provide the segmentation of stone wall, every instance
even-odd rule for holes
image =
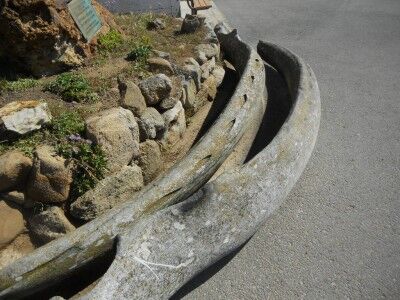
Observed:
[[[179,15],[179,4],[180,0],[99,0],[100,3],[108,9],[113,12],[146,12],[150,11],[158,13],[164,13],[175,16]]]

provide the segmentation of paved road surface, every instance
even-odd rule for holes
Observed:
[[[187,295],[186,299],[283,299],[305,298],[309,299],[358,298],[400,298],[400,10],[399,0],[215,0],[232,25],[238,28],[243,38],[255,45],[258,39],[269,40],[290,48],[307,60],[314,70],[319,81],[322,103],[322,119],[319,137],[313,157],[302,177],[283,206],[228,264],[204,284]]]

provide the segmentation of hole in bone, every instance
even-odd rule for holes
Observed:
[[[253,83],[255,79],[255,76],[253,75],[251,77]]]
[[[248,98],[247,94],[244,94],[243,97],[245,102],[247,102]]]
[[[117,249],[117,238],[115,238],[109,250],[68,274],[61,274],[60,279],[50,278],[50,282],[43,283],[43,286],[33,286],[31,292],[26,292],[22,295],[23,299],[49,299],[54,296],[60,296],[66,299],[68,299],[74,296],[83,296],[92,290],[97,284],[110,267],[115,258]],[[17,294],[15,298],[20,298]]]

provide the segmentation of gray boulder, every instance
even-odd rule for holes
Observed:
[[[185,81],[183,83],[183,92],[184,96],[182,98],[182,102],[183,106],[186,111],[186,115],[188,116],[192,116],[195,112],[196,108],[197,108],[196,103],[197,97],[196,99],[197,90],[196,85],[193,79],[189,79],[191,80]]]
[[[22,152],[14,150],[15,151],[10,151],[0,156],[0,193],[18,187],[24,187],[25,183],[32,166],[32,160],[24,155]]]
[[[225,70],[224,68],[220,66],[217,66],[212,70],[211,74],[215,77],[216,81],[216,84],[218,88],[222,83],[225,75]]]
[[[165,23],[162,19],[158,18],[157,18],[153,20],[149,22],[148,21],[147,28],[150,30],[162,30],[166,28],[166,24]]]
[[[163,113],[163,117],[167,128],[166,132],[164,136],[164,141],[171,145],[181,139],[183,135],[186,130],[186,122],[185,111],[181,102],[179,100],[175,106],[171,109]]]
[[[55,151],[52,147],[45,145],[38,147],[35,152],[35,157],[31,173],[30,173],[26,189],[26,196],[31,200],[44,203],[61,203],[67,200],[69,196],[70,188],[72,181],[72,163],[69,161],[61,157],[56,155]]]
[[[124,166],[121,170],[99,182],[94,189],[90,190],[80,197],[73,203],[71,204],[70,211],[73,216],[82,220],[88,221],[93,219],[110,209],[121,203],[133,198],[133,193],[139,191],[143,186],[143,178],[141,168],[135,165]]]
[[[160,113],[156,109],[152,107],[148,107],[138,120],[138,122],[140,133],[140,141],[144,141],[148,139],[160,139],[163,137],[165,130],[165,125],[164,120]]]
[[[124,108],[129,109],[135,116],[139,116],[143,113],[146,108],[146,102],[142,94],[140,89],[134,82],[130,81],[125,81],[118,77],[118,87],[120,95],[120,105]]]
[[[26,208],[32,208],[33,206],[33,202],[29,199],[26,198],[24,193],[19,191],[12,191],[1,195],[0,198],[1,198],[7,201],[17,204]]]
[[[45,124],[49,123],[51,120],[51,114],[46,103],[38,101],[14,101],[0,108],[0,140],[6,139],[10,136],[21,135],[28,133],[41,128]]]
[[[206,63],[208,59],[206,55],[203,51],[196,51],[196,59],[198,63],[202,64]]]
[[[170,53],[165,52],[153,49],[152,52],[154,56],[168,60],[170,59]]]
[[[199,108],[206,101],[213,101],[215,98],[217,94],[217,83],[215,77],[211,74],[204,82],[201,89],[197,95],[197,100],[196,104]]]
[[[196,32],[199,27],[200,29],[201,24],[201,21],[198,16],[194,15],[186,14],[181,27],[181,33],[192,33]]]
[[[181,71],[181,75],[183,75],[186,80],[188,80],[193,79],[196,84],[197,91],[200,90],[201,86],[201,77],[202,73],[201,68],[198,62],[193,58],[187,58],[183,67]]]
[[[159,105],[160,110],[164,111],[169,109],[173,108],[178,101],[179,101],[178,98],[174,97],[170,97],[161,101]]]
[[[139,88],[140,88],[148,106],[153,106],[158,104],[162,100],[170,96],[172,88],[172,83],[170,79],[164,74],[157,74],[146,79],[139,83]]]
[[[75,230],[75,226],[72,225],[66,217],[63,210],[57,206],[53,206],[48,209],[37,214],[30,218],[29,222],[29,226],[32,233],[43,243],[47,243],[64,235],[74,230]]]
[[[129,164],[131,160],[139,154],[139,128],[132,111],[120,107],[102,111],[90,117],[86,121],[86,136],[90,139],[101,146],[107,157],[108,161],[108,167],[110,172],[114,172]]]
[[[167,60],[163,58],[157,57],[152,57],[154,58],[149,58],[147,61],[150,71],[154,72],[161,73],[169,75],[173,75],[174,74],[174,70],[170,62]]]
[[[207,59],[211,59],[213,57],[218,58],[220,54],[220,49],[219,45],[212,43],[208,43],[210,44],[199,44],[199,45],[195,47],[195,52],[197,57],[198,57],[200,52],[204,53]]]
[[[210,75],[216,66],[216,64],[215,57],[212,57],[211,59],[206,62],[201,66],[202,76],[201,75],[202,81],[203,81],[207,79]]]
[[[152,140],[148,140],[140,144],[140,155],[138,159],[138,166],[141,167],[145,184],[147,184],[158,176],[162,166],[162,160],[160,148],[157,142]]]

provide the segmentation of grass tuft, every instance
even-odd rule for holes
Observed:
[[[92,89],[88,81],[84,75],[77,73],[68,72],[58,75],[56,79],[45,86],[44,90],[49,91],[62,97],[64,101],[89,102],[94,102],[98,100],[98,95]]]

